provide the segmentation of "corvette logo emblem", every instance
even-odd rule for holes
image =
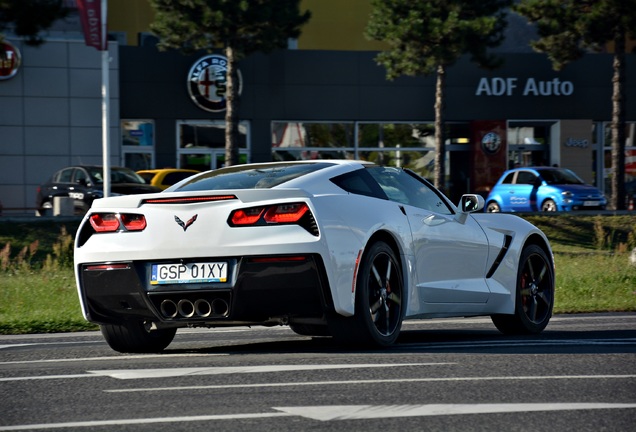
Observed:
[[[176,223],[183,228],[184,232],[186,231],[189,226],[193,224],[196,220],[198,215],[195,214],[195,215],[186,222],[184,223],[178,216],[174,216]]]

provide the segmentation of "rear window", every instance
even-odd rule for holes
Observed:
[[[502,184],[512,184],[515,172],[511,172],[503,179]]]
[[[212,171],[186,182],[175,188],[171,188],[170,191],[200,191],[234,189],[268,189],[310,173],[324,168],[331,165],[326,163],[281,163],[279,164],[247,165],[237,165]]]

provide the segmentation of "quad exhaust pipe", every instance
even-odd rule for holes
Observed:
[[[215,298],[211,302],[205,299],[198,299],[193,302],[188,299],[181,299],[176,302],[170,299],[163,300],[160,305],[160,311],[163,316],[167,318],[192,318],[223,317],[227,315],[229,311],[229,305],[226,300],[219,298]]]

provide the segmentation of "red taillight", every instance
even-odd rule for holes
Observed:
[[[234,211],[231,216],[230,220],[232,225],[239,226],[243,226],[256,224],[260,220],[262,212],[266,209],[263,207],[253,207],[255,208],[243,209]]]
[[[118,230],[120,225],[119,220],[116,214],[94,214],[90,216],[90,223],[93,228],[97,232],[114,232]]]
[[[266,226],[291,224],[295,224],[305,229],[311,234],[315,236],[319,236],[319,230],[315,219],[308,205],[303,202],[298,203],[288,203],[254,207],[235,210],[229,216],[227,223],[232,227],[241,227]]]
[[[146,227],[146,220],[143,215],[135,214],[121,214],[121,220],[125,228],[129,231],[143,231]]]
[[[110,232],[116,232],[121,230],[130,231],[141,231],[145,229],[147,225],[144,215],[134,214],[99,213],[91,214],[89,221],[94,230],[99,233]]]
[[[236,210],[230,215],[229,222],[231,226],[245,226],[254,225],[277,224],[282,224],[297,223],[309,210],[307,204],[303,203],[291,203],[287,204],[280,204],[268,206],[262,206]]]
[[[144,199],[141,204],[176,204],[187,203],[204,202],[208,202],[230,200],[236,199],[236,195],[212,195],[208,196],[181,197],[156,198],[148,199]]]
[[[130,268],[129,264],[100,264],[98,265],[89,265],[85,266],[84,270],[87,271],[100,271],[121,270],[126,270],[130,269]]]
[[[304,203],[296,203],[292,204],[286,204],[273,206],[268,209],[264,216],[265,223],[294,223],[299,221],[308,210],[308,206]]]

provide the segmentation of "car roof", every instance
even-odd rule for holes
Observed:
[[[522,171],[536,171],[534,172],[543,171],[571,171],[570,169],[562,167],[542,166],[524,166],[522,167],[517,167],[506,170],[502,176],[511,173]]]
[[[198,171],[193,169],[177,168],[159,168],[157,169],[144,169],[138,170],[135,172],[140,173],[151,173],[170,172],[191,172],[196,173],[200,171]]]
[[[562,170],[567,168],[558,167],[546,166],[528,166],[526,167],[516,167],[512,169],[508,170],[510,171],[527,170]]]
[[[71,168],[82,168],[86,169],[93,168],[103,168],[103,165],[79,164],[81,165],[70,165],[59,169],[58,171]],[[110,166],[111,169],[129,169],[131,168],[120,166]]]

